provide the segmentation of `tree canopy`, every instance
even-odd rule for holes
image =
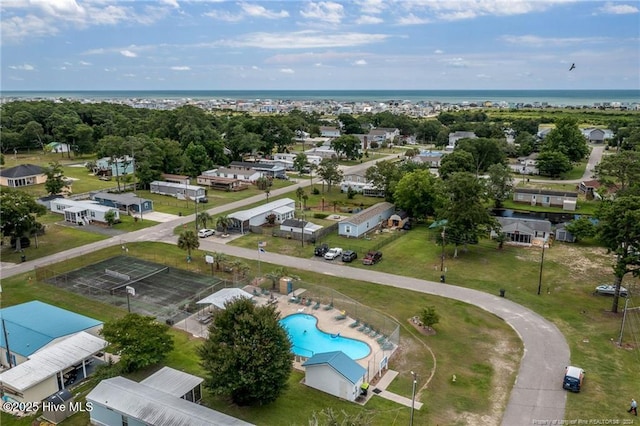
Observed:
[[[120,364],[124,372],[132,372],[162,362],[173,349],[174,342],[167,325],[157,322],[154,317],[140,315],[135,313],[130,313],[121,318],[105,323],[101,332],[102,336],[109,342],[115,353],[121,355]]]
[[[556,123],[556,127],[548,133],[544,140],[542,148],[543,151],[553,151],[560,152],[566,156],[570,162],[577,162],[583,159],[589,152],[589,150],[586,139],[582,134],[575,119],[566,117],[559,119]]]
[[[202,366],[207,374],[206,384],[214,394],[230,396],[235,403],[241,405],[263,405],[275,401],[286,388],[292,368],[291,344],[286,332],[279,324],[279,315],[274,306],[255,306],[250,299],[240,298],[226,304],[224,310],[217,311],[209,330],[209,336],[198,350]]]
[[[434,214],[441,201],[441,190],[438,184],[438,180],[429,170],[417,170],[405,174],[396,185],[394,196],[394,200],[397,207],[406,211],[411,217],[420,218]]]
[[[24,192],[11,189],[3,188],[0,192],[0,230],[3,236],[8,236],[16,239],[16,251],[21,250],[20,238],[31,235],[31,233],[41,227],[41,224],[37,222],[37,216],[41,215],[46,213],[46,208],[42,205],[38,204],[33,196]]]
[[[320,163],[318,167],[317,172],[318,176],[322,178],[325,183],[326,181],[328,188],[328,192],[330,192],[333,184],[341,181],[343,174],[341,170],[339,169],[337,160],[325,158]]]

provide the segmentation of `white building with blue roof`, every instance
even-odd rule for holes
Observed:
[[[316,354],[307,360],[303,365],[305,368],[305,384],[310,387],[317,389],[340,398],[353,402],[360,395],[361,387],[365,380],[367,370],[340,350],[332,352],[320,353]]]
[[[0,330],[0,362],[3,367],[12,367],[23,363],[32,355],[38,351],[76,333],[84,331],[97,337],[103,323],[97,320],[38,301],[32,301],[22,304],[0,309],[0,315],[5,330]]]

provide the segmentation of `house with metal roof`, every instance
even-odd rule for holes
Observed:
[[[248,426],[252,424],[176,396],[182,389],[175,391],[179,387],[171,383],[179,372],[161,373],[161,377],[148,379],[139,383],[120,376],[101,381],[86,397],[87,402],[92,404],[90,419],[92,424],[101,425],[125,425],[174,426]]]
[[[361,385],[365,382],[366,369],[341,351],[336,351],[332,352],[320,353],[314,355],[302,364],[305,369],[305,384],[310,387],[317,389],[335,396],[350,401],[355,401],[360,394]]]
[[[94,355],[104,350],[109,343],[104,340],[86,332],[81,331],[55,343],[29,356],[27,360],[1,373],[0,378],[5,395],[20,402],[30,402],[41,401],[74,383],[80,378],[86,378],[89,374]]]
[[[5,367],[18,365],[25,361],[34,353],[47,346],[55,343],[64,338],[82,331],[84,331],[97,337],[103,323],[97,320],[60,308],[38,301],[33,301],[0,309],[0,316],[3,320],[4,329],[0,333],[0,364]]]
[[[561,207],[565,210],[570,211],[575,211],[577,206],[578,193],[571,191],[562,191],[531,188],[514,188],[513,193],[513,201],[520,203],[526,203],[532,205],[532,206],[539,205],[546,207]]]
[[[227,215],[233,222],[229,229],[233,229],[243,233],[248,232],[251,226],[261,226],[267,223],[267,217],[274,213],[277,223],[281,223],[288,219],[294,218],[295,214],[295,201],[289,198],[282,198],[251,209],[235,212]]]
[[[121,211],[129,213],[144,213],[153,211],[153,201],[151,200],[139,197],[132,193],[120,193],[122,194],[103,192],[99,192],[92,195],[92,199],[100,204],[101,206],[114,207]]]
[[[0,186],[11,187],[19,187],[35,185],[45,183],[47,179],[45,172],[45,169],[39,166],[31,164],[23,164],[17,166],[1,170],[0,171]]]
[[[63,214],[65,221],[79,225],[87,225],[93,222],[107,223],[107,212],[114,212],[114,220],[117,222],[120,218],[120,214],[117,208],[101,205],[96,201],[84,200],[80,201],[64,198],[57,198],[49,201],[50,210],[52,213]]]
[[[140,382],[142,384],[150,387],[170,394],[178,398],[181,398],[191,402],[199,403],[202,398],[202,385],[204,379],[166,366]]]
[[[515,245],[527,246],[547,244],[552,231],[551,222],[547,220],[518,218],[512,217],[496,217],[497,222],[501,225],[499,231],[492,230],[490,238],[495,238],[500,233],[505,233],[507,237],[507,243]]]
[[[228,169],[235,170],[237,174],[238,171],[251,172],[251,171],[256,172],[260,174],[260,176],[276,178],[286,176],[286,172],[285,167],[275,163],[255,162],[250,162],[234,161],[229,164]]]
[[[345,219],[341,220],[338,224],[338,234],[344,236],[357,238],[379,227],[382,223],[387,221],[395,211],[395,207],[392,203],[386,202],[380,202]]]

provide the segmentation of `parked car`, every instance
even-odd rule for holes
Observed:
[[[199,203],[208,203],[208,198],[204,197],[200,197],[202,198],[198,198],[197,201]]]
[[[563,383],[563,388],[575,392],[580,392],[584,379],[585,371],[581,368],[573,366],[566,367]]]
[[[328,260],[333,260],[341,256],[343,252],[342,248],[335,247],[330,249],[325,253],[324,258]]]
[[[315,247],[314,251],[314,255],[317,256],[322,257],[326,254],[329,249],[328,245],[326,244],[322,244],[320,245]]]
[[[595,292],[596,294],[609,295],[614,295],[615,293],[615,286],[613,285],[602,284],[602,285],[597,286]],[[624,287],[620,286],[620,290],[619,295],[625,298],[628,294],[628,290]]]
[[[381,260],[382,256],[382,253],[378,251],[369,251],[365,257],[364,256],[363,263],[365,265],[372,265],[377,263]]]
[[[357,254],[356,252],[351,250],[347,250],[342,253],[342,261],[345,262],[351,262],[356,259],[357,259]]]
[[[203,228],[205,229],[200,229],[198,232],[198,236],[201,238],[205,238],[211,236],[212,236],[215,234],[215,230],[213,229],[209,229]]]

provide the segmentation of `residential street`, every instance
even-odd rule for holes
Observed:
[[[310,271],[353,279],[451,298],[475,305],[504,319],[520,336],[524,345],[524,356],[501,423],[506,426],[531,424],[535,420],[559,420],[564,418],[566,393],[560,385],[565,366],[569,365],[570,355],[569,348],[563,336],[555,325],[528,309],[505,298],[462,287],[345,266],[312,260],[286,256],[268,252],[260,255],[261,261]],[[36,260],[2,267],[0,273],[2,279],[33,270],[37,267],[62,261],[104,248],[129,242],[152,241],[175,243],[177,238],[173,234],[173,229],[180,224],[194,223],[194,214],[141,230],[69,250]],[[221,252],[234,256],[252,259],[257,258],[257,251],[222,244],[211,241],[202,240],[201,249]],[[257,202],[265,200],[265,195],[259,195],[208,210],[209,214],[216,215]],[[271,191],[271,197],[294,191],[299,186],[309,186],[309,181],[305,180],[289,187]],[[350,172],[367,167],[371,164],[362,164],[344,169]]]

